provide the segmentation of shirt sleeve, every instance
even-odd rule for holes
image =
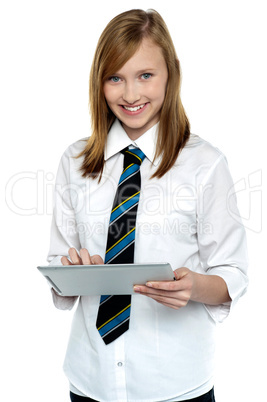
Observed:
[[[248,263],[245,230],[241,220],[237,205],[233,182],[228,167],[227,162],[224,156],[220,155],[210,169],[206,172],[199,188],[198,207],[198,238],[200,258],[202,269],[206,274],[213,275],[217,275],[223,278],[227,285],[229,294],[232,301],[218,306],[204,305],[213,319],[217,322],[222,322],[228,315],[230,311],[239,299],[246,291],[248,283],[247,270]]]
[[[71,198],[71,193],[73,190],[70,181],[70,156],[67,150],[62,157],[59,166],[56,179],[54,194],[54,206],[50,238],[50,246],[47,258],[49,265],[62,265],[61,260],[62,256],[68,256],[68,252],[69,248],[73,247],[80,251],[80,245],[79,236],[77,230],[75,216]],[[59,295],[51,288],[54,303],[57,308],[63,310],[68,310],[72,309],[78,297],[63,297]]]

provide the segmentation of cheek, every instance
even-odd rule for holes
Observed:
[[[106,99],[107,103],[109,103],[110,99],[110,94],[107,86],[105,84],[103,87],[103,91],[105,99]]]
[[[150,96],[156,100],[161,101],[163,102],[166,92],[166,88],[167,84],[160,82],[158,83],[154,83],[156,84],[152,86],[150,90]]]
[[[165,86],[161,84],[162,85],[157,86],[151,94],[151,99],[152,99],[157,103],[158,107],[161,107],[163,103],[165,98],[166,90]]]
[[[116,99],[116,90],[108,85],[104,85],[103,90],[105,98],[108,104],[112,104]]]

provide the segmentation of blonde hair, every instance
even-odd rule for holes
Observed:
[[[180,95],[181,72],[179,63],[173,43],[167,27],[159,13],[154,10],[146,11],[135,9],[120,14],[110,21],[104,30],[98,42],[90,73],[89,88],[89,101],[91,117],[92,133],[84,149],[77,157],[83,156],[83,162],[81,168],[84,177],[88,176],[95,177],[102,174],[104,165],[104,149],[108,133],[116,117],[107,105],[103,90],[103,84],[111,75],[120,70],[127,61],[133,56],[140,46],[144,38],[148,38],[161,48],[168,70],[168,79],[165,97],[161,111],[155,158],[162,155],[161,163],[152,177],[162,177],[174,164],[180,151],[184,146],[190,135],[190,125],[181,102]]]

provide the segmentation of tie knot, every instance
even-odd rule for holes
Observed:
[[[125,168],[131,164],[136,164],[141,165],[141,164],[145,158],[145,154],[138,148],[128,149],[130,148],[126,148],[121,151],[124,155],[124,168]]]

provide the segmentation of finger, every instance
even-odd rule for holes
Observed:
[[[151,298],[159,303],[172,308],[176,309],[181,308],[186,306],[188,302],[188,297],[184,298],[175,298],[162,295],[149,294],[140,293],[147,296]]]
[[[80,255],[82,262],[83,265],[91,265],[92,263],[90,255],[87,249],[86,248],[82,248],[80,251]]]
[[[61,259],[62,266],[63,265],[73,265],[66,256],[63,256]]]
[[[146,283],[146,285],[147,287],[160,290],[171,291],[179,291],[183,289],[184,287],[182,282],[180,281],[150,281]]]
[[[162,302],[161,304],[167,307],[177,310],[181,308],[182,307],[171,305],[173,304],[164,303]]]
[[[81,265],[82,263],[82,261],[75,248],[70,248],[69,251],[69,255],[71,260],[74,265]]]
[[[189,288],[191,288],[192,284],[192,277],[193,273],[187,268],[179,268],[174,271],[175,280],[173,281],[149,281],[145,284],[149,287],[156,289],[160,289],[170,291],[180,291]]]
[[[97,255],[95,255],[91,257],[92,264],[96,265],[100,265],[104,264],[104,262],[101,256]]]
[[[140,293],[140,294],[148,297],[163,305],[174,309],[178,309],[187,305],[188,301],[188,299],[184,300],[173,298],[169,298],[169,297],[152,294],[146,293]]]
[[[138,293],[159,300],[164,301],[164,302],[168,300],[168,303],[172,304],[176,304],[176,301],[183,303],[188,301],[190,297],[190,293],[186,290],[177,291],[177,292],[165,290],[158,289],[154,289],[146,286],[135,285],[134,288],[135,293]]]
[[[160,296],[172,298],[176,298],[179,293],[167,290],[161,289],[152,288],[145,285],[136,285],[135,284],[134,289],[135,292],[145,294],[149,296]]]

